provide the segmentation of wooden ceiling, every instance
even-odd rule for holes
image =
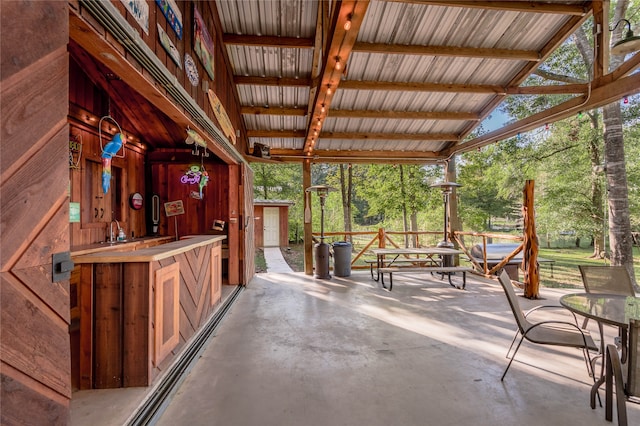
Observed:
[[[603,105],[640,91],[640,77],[635,72],[640,62],[640,54],[631,57],[619,68],[610,72],[602,64],[607,63],[609,31],[596,33],[594,80],[580,84],[551,84],[540,86],[522,86],[526,79],[581,25],[591,17],[600,28],[608,28],[608,12],[601,1],[432,1],[428,0],[348,1],[277,0],[269,2],[216,0],[222,26],[223,38],[241,103],[245,130],[251,146],[261,144],[269,147],[272,161],[299,161],[308,158],[316,162],[399,162],[426,163],[442,161],[456,154],[478,148],[586,110]],[[564,100],[554,107],[480,136],[472,137],[474,131],[507,97],[529,94],[562,95]]]

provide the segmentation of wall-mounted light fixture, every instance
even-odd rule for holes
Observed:
[[[610,52],[615,55],[624,55],[635,52],[640,50],[640,36],[635,36],[631,28],[630,22],[626,19],[622,19],[616,23],[616,25],[609,31],[615,31],[621,22],[627,24],[627,31],[622,39],[614,44]]]

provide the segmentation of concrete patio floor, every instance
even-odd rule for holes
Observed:
[[[589,404],[590,378],[579,350],[536,346],[525,341],[504,382],[499,379],[508,361],[504,356],[515,331],[514,320],[501,287],[496,282],[471,275],[464,291],[450,287],[447,282],[426,274],[398,276],[390,293],[370,278],[368,271],[354,271],[350,277],[321,280],[299,273],[259,273],[240,295],[157,423],[161,425],[227,425],[231,426],[270,425],[483,425],[607,425],[604,408],[590,409]],[[519,299],[524,310],[538,304],[554,304],[560,295],[573,291],[542,288],[542,300]],[[627,403],[629,424],[640,424],[640,406]],[[608,328],[606,340],[612,341],[615,330]],[[588,323],[598,341],[595,322]]]

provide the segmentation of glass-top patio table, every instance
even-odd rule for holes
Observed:
[[[627,340],[627,332],[630,320],[640,320],[640,297],[627,296],[610,294],[586,293],[577,293],[562,296],[559,301],[561,305],[575,313],[595,320],[600,324],[601,340],[601,355],[604,355],[604,349],[605,345],[602,336],[602,331],[601,324],[613,325],[618,327],[621,340],[621,347],[622,351],[621,362],[625,363],[627,358],[628,345]],[[591,395],[591,407],[595,409],[595,396],[599,387],[605,381],[603,376],[593,384]]]

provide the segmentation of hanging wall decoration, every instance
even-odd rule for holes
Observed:
[[[222,128],[224,134],[231,140],[234,145],[236,144],[236,133],[234,128],[227,113],[219,99],[212,89],[208,89],[207,93],[210,104],[216,117]]]
[[[214,43],[205,25],[204,21],[197,8],[194,5],[194,50],[204,67],[212,81],[214,79]]]
[[[180,53],[173,43],[168,35],[160,25],[161,24],[157,24],[158,35],[159,37],[160,43],[173,61],[181,70],[182,68],[182,64],[180,58]]]
[[[178,39],[182,39],[183,29],[182,20],[182,16],[179,8],[174,0],[156,0],[156,4],[160,7],[167,21],[176,34]]]
[[[190,191],[190,197],[196,199],[203,199],[203,189],[207,184],[209,180],[209,176],[208,173],[205,169],[203,164],[199,165],[192,165],[180,179],[181,183],[189,185],[198,185],[198,191]]]
[[[125,6],[127,10],[140,26],[147,35],[149,34],[149,8],[147,2],[144,0],[120,0]]]
[[[198,86],[199,80],[199,76],[196,65],[192,57],[187,53],[185,53],[184,57],[185,71],[190,82],[193,87]]]
[[[80,163],[82,152],[82,137],[80,133],[76,135],[71,135],[69,139],[69,166],[71,169],[80,170]]]

